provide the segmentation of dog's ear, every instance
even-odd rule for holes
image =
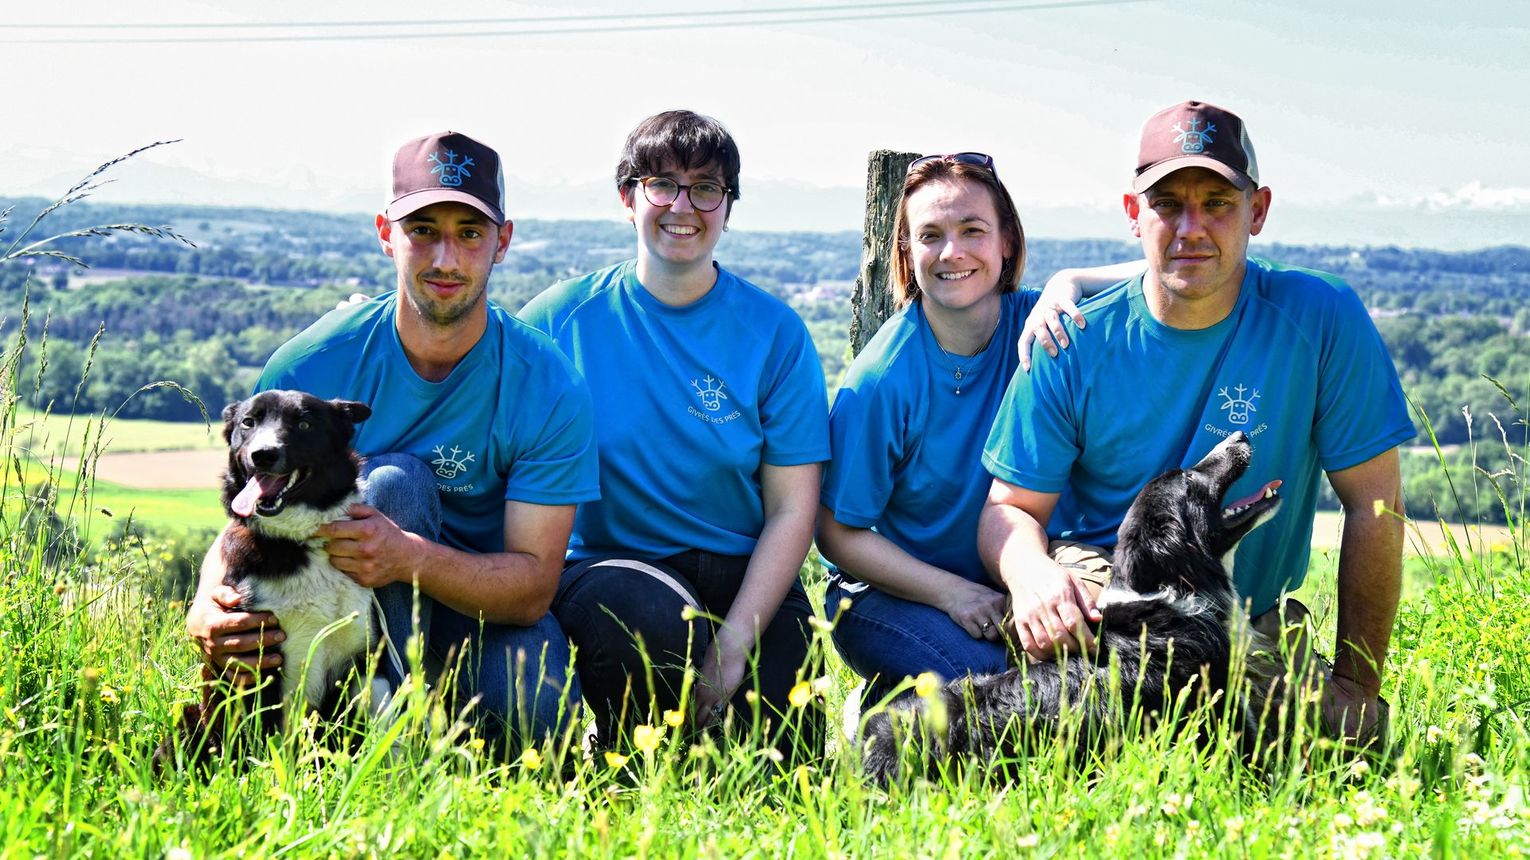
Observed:
[[[329,401],[341,414],[354,424],[364,421],[371,416],[372,412],[369,406],[361,402],[341,400],[337,399]]]
[[[328,401],[329,404],[343,420],[338,427],[344,440],[348,442],[354,438],[355,429],[354,425],[369,418],[372,413],[370,407],[360,402],[336,399]]]
[[[230,443],[234,426],[240,403],[229,403],[222,411],[221,416],[224,423],[222,435],[225,443]]]

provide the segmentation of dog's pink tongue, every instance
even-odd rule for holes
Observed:
[[[1277,479],[1271,481],[1249,496],[1227,504],[1225,507],[1229,509],[1237,508],[1251,504],[1259,500],[1264,497],[1266,491],[1273,491],[1279,488],[1284,481]]]
[[[262,488],[258,477],[252,477],[246,485],[238,494],[231,503],[231,509],[237,516],[248,517],[252,515],[262,494]]]

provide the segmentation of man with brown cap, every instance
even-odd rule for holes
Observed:
[[[1016,641],[1033,659],[1050,659],[1058,648],[1091,647],[1099,584],[1047,556],[1049,539],[1109,547],[1136,492],[1158,473],[1193,465],[1221,440],[1241,429],[1258,451],[1248,472],[1228,493],[1234,499],[1277,480],[1285,503],[1279,515],[1240,543],[1233,571],[1238,591],[1263,632],[1279,632],[1282,620],[1305,616],[1298,603],[1283,600],[1305,577],[1320,473],[1326,473],[1346,512],[1339,566],[1336,660],[1322,700],[1327,727],[1350,738],[1371,736],[1378,718],[1381,675],[1399,595],[1402,507],[1396,446],[1415,435],[1395,370],[1370,317],[1349,287],[1332,275],[1281,266],[1247,256],[1249,238],[1261,232],[1271,206],[1271,189],[1261,186],[1253,147],[1241,118],[1216,106],[1191,100],[1156,113],[1143,128],[1136,172],[1123,202],[1131,230],[1143,243],[1147,272],[1115,286],[1083,308],[1088,336],[1071,338],[1073,347],[1013,378],[983,456],[994,481],[979,531],[984,560],[1012,593]]]
[[[466,135],[446,131],[407,142],[394,157],[392,201],[375,222],[381,248],[397,266],[397,291],[332,311],[275,352],[257,383],[256,390],[287,388],[367,403],[373,415],[358,427],[353,445],[364,456],[365,504],[351,508],[350,519],[321,527],[333,565],[363,585],[376,589],[389,636],[400,651],[413,632],[423,634],[427,663],[465,654],[458,690],[465,697],[478,694],[485,733],[494,736],[507,726],[539,735],[555,730],[577,700],[567,641],[548,610],[556,589],[577,503],[598,498],[592,403],[583,381],[556,344],[485,298],[489,274],[508,250],[513,224],[504,217],[502,173],[498,153]],[[238,610],[238,594],[224,585],[217,546],[209,554],[187,622],[211,669],[236,676],[279,663],[280,618]],[[383,666],[397,683],[399,666]]]

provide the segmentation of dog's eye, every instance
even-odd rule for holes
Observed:
[[[241,425],[247,428],[255,426],[256,422],[253,417],[246,415],[241,421]]]
[[[311,428],[310,422],[306,420],[300,420],[297,426],[299,430],[307,430]]]

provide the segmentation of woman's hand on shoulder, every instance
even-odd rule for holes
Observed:
[[[1023,324],[1017,346],[1021,367],[1028,372],[1031,366],[1032,344],[1038,340],[1049,356],[1054,358],[1070,344],[1062,321],[1063,316],[1071,317],[1078,328],[1084,329],[1086,321],[1077,304],[1084,294],[1084,282],[1078,276],[1078,270],[1063,268],[1049,279],[1040,297]]]

